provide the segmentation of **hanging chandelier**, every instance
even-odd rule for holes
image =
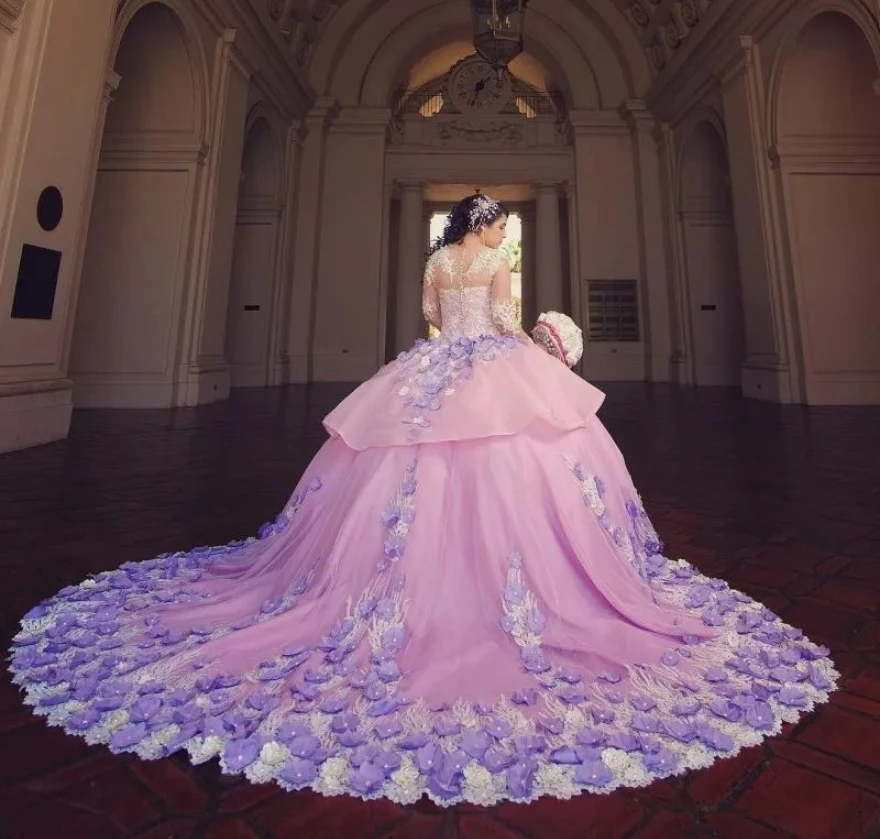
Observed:
[[[501,74],[512,60],[523,51],[523,35],[526,7],[528,0],[470,0],[474,24],[473,43],[478,54]]]

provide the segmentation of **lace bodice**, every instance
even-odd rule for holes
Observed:
[[[474,254],[458,246],[448,246],[437,251],[430,257],[426,266],[423,291],[423,310],[426,320],[440,330],[442,337],[451,340],[459,338],[474,338],[484,335],[515,334],[520,331],[516,302],[510,294],[510,271],[506,256],[499,250],[484,248]]]
[[[475,337],[486,334],[495,335],[500,333],[494,322],[491,313],[491,286],[470,286],[461,291],[454,289],[444,289],[439,291],[440,316],[442,326],[441,333],[445,338]]]

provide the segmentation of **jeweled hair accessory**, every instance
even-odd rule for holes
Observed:
[[[583,337],[582,330],[566,315],[553,311],[541,313],[532,332],[532,337],[536,344],[571,368],[577,364],[583,353]]]
[[[475,198],[469,213],[470,230],[474,231],[478,230],[482,226],[491,224],[499,214],[500,204],[496,201],[483,194],[478,194]]]

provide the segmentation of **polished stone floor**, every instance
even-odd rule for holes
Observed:
[[[388,803],[292,794],[222,776],[214,763],[193,769],[178,759],[143,764],[49,729],[24,709],[4,670],[0,678],[0,839],[558,839],[794,839],[870,839],[880,832],[880,408],[810,409],[747,402],[727,390],[679,391],[665,387],[610,385],[602,417],[619,442],[655,523],[675,554],[761,599],[831,650],[845,680],[831,704],[774,740],[704,771],[639,790],[570,800],[442,811],[427,803],[405,809]],[[254,531],[283,505],[299,474],[324,439],[319,420],[347,390],[333,385],[236,393],[228,403],[174,412],[78,412],[69,441],[0,457],[0,634],[6,648],[20,614],[61,587],[122,563],[197,544],[221,543]]]

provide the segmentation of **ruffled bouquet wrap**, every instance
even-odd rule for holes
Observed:
[[[582,331],[571,318],[564,314],[553,311],[541,313],[531,334],[536,344],[571,368],[577,364],[583,354],[583,338]]]

